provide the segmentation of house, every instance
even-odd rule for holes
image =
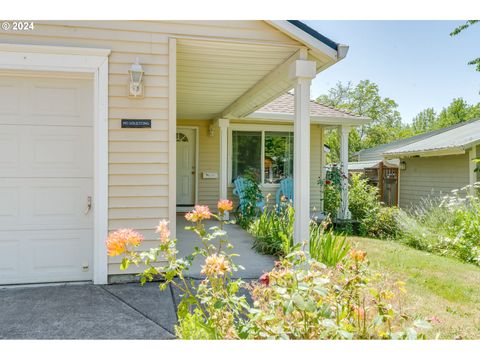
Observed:
[[[274,189],[279,176],[292,173],[295,180],[295,241],[307,239],[311,205],[320,203],[312,188],[322,168],[323,129],[333,126],[340,128],[342,143],[342,158],[348,167],[348,134],[351,126],[367,120],[310,103],[310,84],[314,77],[346,56],[348,47],[334,42],[300,22],[291,21],[36,21],[33,31],[1,31],[0,39],[0,284],[66,281],[92,281],[97,284],[107,283],[109,276],[117,274],[119,258],[107,258],[104,243],[108,231],[123,227],[136,228],[145,234],[144,248],[153,246],[157,237],[153,230],[161,218],[168,218],[174,237],[177,211],[196,203],[205,203],[214,208],[216,199],[231,197],[231,179],[247,166],[257,166],[265,190]],[[265,157],[265,140],[276,137],[286,144],[290,163],[272,168],[276,159]],[[275,98],[287,107],[278,110],[268,106]],[[349,205],[345,182],[342,197],[343,205]],[[295,95],[282,95],[292,88]]]
[[[480,156],[480,120],[464,122],[445,128],[433,131],[406,139],[399,140],[385,145],[359,152],[359,159],[363,160],[381,156],[385,161],[396,161],[399,165],[399,207],[408,208],[421,204],[424,198],[436,198],[449,193],[455,189],[459,189],[467,185],[473,185],[479,178],[475,171],[476,163],[472,160]]]

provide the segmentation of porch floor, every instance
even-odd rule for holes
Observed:
[[[253,237],[243,229],[237,225],[230,224],[225,226],[226,231],[230,242],[234,247],[226,252],[232,253],[240,255],[234,259],[237,265],[241,265],[246,269],[235,272],[235,277],[240,277],[246,279],[255,279],[262,275],[264,272],[269,271],[273,268],[275,257],[271,256],[258,254],[255,250],[252,249]],[[185,220],[184,216],[179,214],[177,217],[177,237],[178,241],[177,246],[180,256],[184,256],[189,254],[193,251],[194,247],[202,245],[196,234],[191,231],[185,229],[185,227],[191,225]],[[196,278],[202,277],[201,272],[202,259],[196,259],[192,267],[187,274],[189,277]],[[216,225],[216,221],[207,222],[207,227]]]

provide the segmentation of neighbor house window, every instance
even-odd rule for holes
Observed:
[[[248,172],[254,175],[259,183],[270,184],[277,184],[284,178],[293,176],[293,133],[286,131],[232,131],[232,181],[238,177],[244,176]]]

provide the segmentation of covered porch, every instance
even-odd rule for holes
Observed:
[[[177,212],[188,211],[195,204],[209,205],[215,212],[217,199],[232,199],[233,179],[243,174],[235,169],[235,161],[247,153],[240,151],[234,152],[235,132],[243,131],[246,137],[259,137],[254,149],[250,149],[258,164],[259,177],[263,192],[274,195],[279,183],[266,181],[266,139],[273,133],[288,140],[291,134],[291,171],[288,175],[294,179],[294,206],[295,210],[294,239],[298,242],[308,239],[309,223],[313,208],[317,211],[322,211],[321,199],[311,200],[316,197],[321,197],[320,193],[311,196],[325,165],[323,150],[323,132],[327,126],[339,126],[341,130],[342,148],[342,163],[347,174],[348,160],[348,132],[352,123],[343,118],[337,118],[328,115],[316,117],[312,122],[310,94],[311,81],[317,74],[345,57],[348,47],[334,43],[313,30],[306,32],[290,21],[269,22],[292,38],[292,43],[224,42],[218,40],[192,39],[178,39],[170,45],[175,49],[175,73],[171,73],[171,81],[175,80],[176,89],[175,128],[170,130],[171,147],[169,176],[170,180],[169,218],[177,231],[177,238],[187,235],[182,232],[181,220],[176,216]],[[260,109],[291,89],[292,112],[281,115],[264,116]],[[349,218],[347,184],[346,179],[343,185],[341,218]]]

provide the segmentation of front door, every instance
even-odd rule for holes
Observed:
[[[176,143],[177,159],[176,166],[177,180],[176,189],[177,207],[190,207],[194,205],[195,201],[195,176],[196,170],[195,166],[196,162],[195,158],[196,140],[196,130],[192,128],[178,128],[176,135]]]

